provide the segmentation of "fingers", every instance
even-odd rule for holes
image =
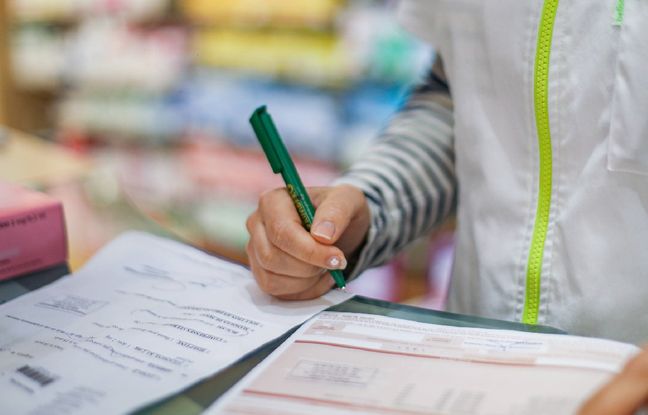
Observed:
[[[261,195],[257,211],[250,216],[246,224],[250,235],[247,251],[252,271],[261,289],[280,298],[291,299],[303,299],[316,297],[328,291],[335,284],[331,277],[324,269],[345,269],[347,262],[344,252],[353,253],[365,237],[369,227],[370,213],[364,194],[356,187],[343,185],[330,188],[310,188],[309,192],[317,208],[311,232],[305,230],[293,203],[285,189],[277,189]]]
[[[317,208],[311,229],[311,235],[321,243],[329,245],[335,243],[345,231],[354,217],[357,216],[358,211],[364,206],[364,197],[359,190],[353,187],[343,185],[332,188],[329,192],[323,193],[318,193],[315,198]]]
[[[270,242],[266,233],[265,227],[257,215],[247,222],[250,229],[250,240],[248,246],[248,257],[253,257],[262,269],[277,274],[281,274],[292,277],[311,277],[321,274],[322,267],[318,267],[303,261],[299,260],[288,253],[282,251]]]
[[[648,404],[648,348],[645,348],[643,351],[628,362],[621,373],[589,399],[579,412],[580,415],[609,415],[613,414],[624,415],[630,415],[634,413],[643,406]]]
[[[314,285],[307,289],[301,292],[290,294],[277,296],[280,298],[286,300],[307,300],[317,298],[321,296],[329,291],[335,286],[335,282],[328,272],[324,272],[318,279],[318,280]]]
[[[325,270],[311,277],[291,277],[271,272],[263,269],[256,260],[250,260],[250,266],[251,270],[261,290],[271,295],[287,299],[302,299],[302,293],[304,293],[304,299],[308,298],[314,298],[327,292],[330,288],[330,286],[317,294],[313,294],[316,290],[313,289],[325,275]],[[307,297],[312,293],[312,297]]]
[[[338,269],[342,269],[346,267],[346,259],[343,252],[338,247],[325,245],[313,239],[300,223],[282,220],[278,220],[274,222],[266,223],[267,233],[270,243],[280,250],[295,257],[299,260],[304,262],[321,268]]]
[[[284,189],[277,189],[262,196],[260,200],[257,219],[261,221],[265,229],[266,237],[270,244],[279,250],[301,261],[319,268],[342,269],[346,266],[346,260],[342,251],[334,246],[329,246],[318,242],[305,230],[290,198]],[[251,229],[250,222],[247,229],[252,233],[257,229]]]
[[[326,273],[326,269],[346,267],[346,260],[342,251],[337,247],[323,244],[315,240],[304,228],[293,204],[285,189],[279,189],[262,195],[258,209],[248,218],[246,225],[251,237],[246,248],[252,272],[259,286],[263,291],[280,298],[296,300],[317,297],[327,292],[334,284],[332,278]]]

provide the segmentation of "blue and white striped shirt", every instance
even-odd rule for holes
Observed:
[[[382,264],[412,241],[428,232],[447,218],[456,209],[457,187],[455,172],[453,126],[453,112],[450,91],[444,75],[441,61],[437,60],[425,81],[413,90],[404,108],[395,115],[386,128],[363,157],[352,165],[335,184],[349,184],[360,188],[366,196],[371,212],[371,224],[365,243],[350,261],[351,265],[346,272],[351,279],[367,268]]]

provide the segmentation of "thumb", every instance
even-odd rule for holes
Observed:
[[[330,245],[334,244],[344,232],[359,208],[357,197],[351,188],[347,186],[338,186],[332,188],[319,202],[314,218],[310,233],[319,242],[323,244]]]

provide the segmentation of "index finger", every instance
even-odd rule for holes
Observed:
[[[316,241],[306,229],[302,226],[301,222],[287,219],[278,219],[265,224],[268,238],[273,245],[282,251],[302,261],[318,267],[332,269],[344,269],[346,266],[346,260],[342,251],[338,248],[334,246],[322,244]]]
[[[346,265],[346,260],[342,251],[337,247],[318,243],[303,226],[296,209],[285,188],[274,190],[263,195],[260,200],[259,205],[260,217],[267,231],[268,240],[278,249],[302,261],[318,267],[332,269],[344,269]]]

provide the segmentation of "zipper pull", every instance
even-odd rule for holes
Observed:
[[[622,26],[623,21],[624,17],[625,7],[625,0],[616,0],[616,3],[613,14],[613,26]]]

